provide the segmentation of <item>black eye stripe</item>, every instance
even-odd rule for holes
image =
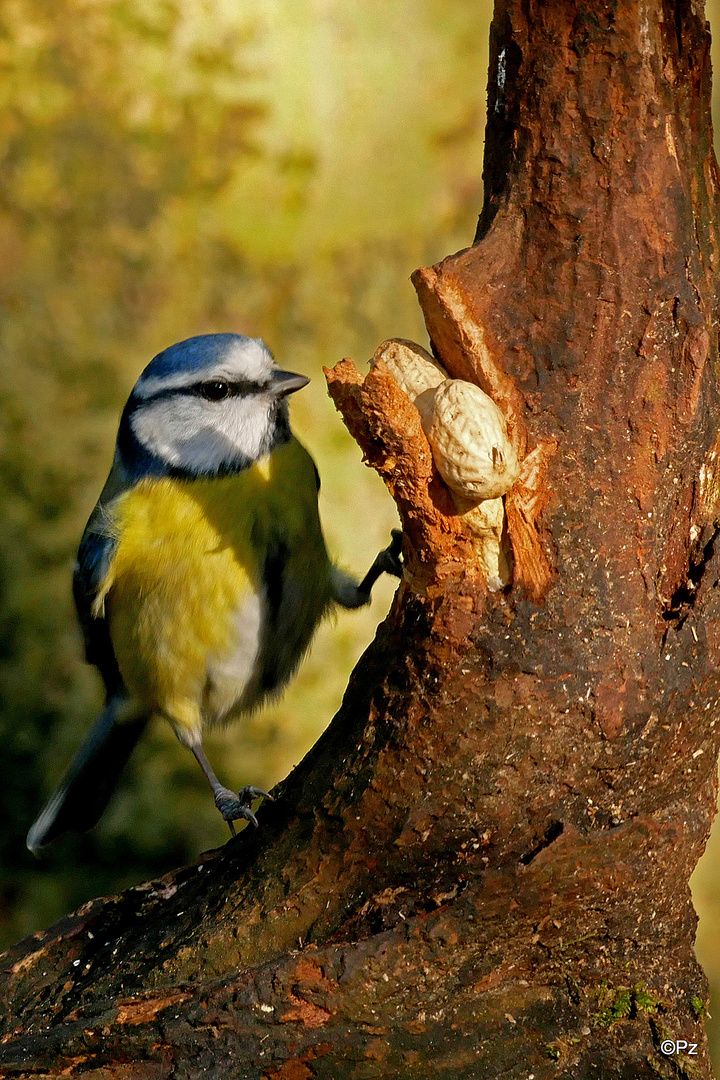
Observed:
[[[209,400],[222,400],[228,397],[246,395],[260,392],[263,388],[260,384],[247,381],[232,381],[225,379],[208,379],[186,388],[181,388],[183,392],[203,397]],[[224,392],[215,396],[213,391],[214,387],[224,387]]]
[[[228,386],[228,394],[214,400],[219,401],[226,400],[230,397],[258,394],[267,389],[267,384],[258,383],[247,380],[232,380],[219,378],[217,379],[206,379],[190,385],[160,389],[147,397],[137,399],[137,406],[142,407],[149,404],[182,396],[199,397],[209,401],[204,389],[209,383],[222,383]]]
[[[230,382],[226,380],[206,380],[201,383],[194,384],[187,386],[170,388],[158,391],[147,400],[165,399],[180,396],[186,396],[207,398],[206,390],[207,384],[223,383],[228,387],[227,392],[224,396],[225,399],[229,397],[259,393],[263,388],[258,384],[247,382]]]

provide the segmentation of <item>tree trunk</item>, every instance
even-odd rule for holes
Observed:
[[[695,920],[687,883],[709,832],[715,799],[720,652],[718,414],[716,167],[711,144],[709,38],[698,0],[498,0],[492,30],[484,205],[474,246],[414,276],[435,352],[452,376],[477,383],[501,406],[523,464],[519,481],[505,499],[506,537],[513,555],[513,580],[504,590],[489,592],[468,526],[435,469],[418,413],[380,361],[364,380],[347,360],[329,373],[331,393],[370,462],[384,477],[401,510],[407,570],[389,616],[353,675],[340,714],[261,816],[262,826],[170,877],[91,904],[4,956],[2,1076],[329,1078],[710,1077],[702,1020],[707,984],[692,955]]]

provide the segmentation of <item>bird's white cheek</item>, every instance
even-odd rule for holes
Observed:
[[[138,410],[132,415],[131,422],[134,433],[143,447],[169,465],[175,466],[179,465],[179,450],[190,429],[190,417],[186,415],[187,410],[179,407],[177,401],[155,402],[147,407]]]
[[[269,401],[261,397],[254,399],[232,399],[224,405],[222,412],[217,419],[217,430],[226,445],[253,461],[265,451],[270,433],[271,422]]]
[[[211,471],[256,459],[266,449],[271,425],[269,403],[260,397],[256,399],[232,398],[225,402],[211,403],[196,399],[171,398],[139,409],[132,418],[133,430],[140,443],[169,466],[196,472]]]

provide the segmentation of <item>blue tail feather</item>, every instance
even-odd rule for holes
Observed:
[[[125,700],[121,697],[114,697],[107,703],[86,740],[77,752],[60,783],[28,833],[27,846],[34,853],[67,831],[85,831],[96,824],[108,803],[122,771],[147,723],[147,716],[128,721],[117,719]]]

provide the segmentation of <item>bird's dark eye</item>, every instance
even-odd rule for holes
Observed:
[[[200,384],[200,391],[203,397],[211,401],[219,401],[227,397],[230,393],[230,386],[228,382],[221,380],[212,380]]]

